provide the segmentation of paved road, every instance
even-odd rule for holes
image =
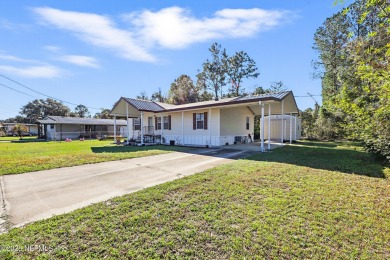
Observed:
[[[64,213],[98,202],[129,193],[148,187],[200,172],[204,170],[248,155],[248,151],[242,151],[223,149],[195,149],[190,152],[177,152],[154,156],[132,159],[79,166],[13,175],[3,176],[0,180],[6,205],[6,218],[10,227],[17,227],[41,219]],[[1,216],[0,218],[0,234],[1,232]]]

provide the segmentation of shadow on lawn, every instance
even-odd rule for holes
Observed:
[[[344,145],[338,148],[337,143],[329,143],[329,146],[325,143],[309,142],[305,142],[303,143],[299,143],[299,146],[287,146],[276,149],[269,153],[257,154],[246,159],[249,159],[259,161],[265,161],[285,163],[313,168],[340,172],[344,173],[362,175],[370,177],[382,178],[386,178],[384,171],[384,165],[369,154],[362,151],[358,150],[353,146],[349,147]]]

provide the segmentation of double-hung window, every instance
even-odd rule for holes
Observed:
[[[207,118],[208,113],[206,112],[202,113],[193,113],[193,130],[202,129],[207,130],[208,128],[208,116]]]
[[[196,113],[196,129],[204,129],[204,114],[202,113]]]
[[[169,130],[170,129],[169,124],[169,116],[164,116],[163,118],[163,122],[164,130]]]
[[[137,130],[141,130],[140,122],[140,118],[134,118],[133,121],[133,126],[134,128],[132,129]]]

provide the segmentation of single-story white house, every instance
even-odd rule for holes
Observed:
[[[261,132],[261,149],[265,151],[264,144],[264,133],[271,130],[265,128],[265,116],[272,115],[279,115],[283,116],[286,114],[296,117],[299,111],[292,91],[284,91],[286,92],[272,93],[255,96],[236,97],[179,105],[175,105],[157,102],[122,97],[116,102],[111,111],[115,122],[117,117],[126,118],[127,125],[126,131],[121,133],[115,132],[115,136],[121,134],[126,136],[128,142],[132,140],[139,141],[142,145],[147,142],[154,142],[168,144],[188,145],[201,146],[220,146],[237,142],[244,142],[253,140],[254,132],[254,116],[261,116],[261,122],[260,126]],[[281,144],[285,141],[284,126],[285,121],[282,120],[280,140]],[[291,132],[289,138],[290,142],[294,139]],[[268,150],[270,147],[270,142],[268,142]]]
[[[37,135],[38,133],[38,125],[36,124],[18,123],[2,123],[4,131],[5,131],[6,135],[14,135],[13,129],[15,126],[16,125],[22,125],[26,127],[27,131],[22,134],[25,135]]]
[[[112,135],[116,132],[126,127],[127,123],[125,120],[115,120],[115,125],[116,129],[114,131],[114,119],[106,119],[84,118],[72,117],[52,116],[48,116],[42,119],[37,120],[39,127],[39,137],[45,136],[47,140],[64,140],[68,138],[70,139],[89,138],[100,138],[104,136],[108,136]]]

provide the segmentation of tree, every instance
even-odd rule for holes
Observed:
[[[81,118],[90,117],[90,113],[87,107],[81,104],[75,107],[75,111],[74,111],[78,118],[79,117]]]
[[[171,85],[168,96],[168,103],[179,105],[180,104],[185,104],[190,103],[199,102],[201,98],[200,97],[201,88],[194,85],[193,80],[187,75],[183,74],[176,79],[174,81]]]
[[[142,100],[149,100],[149,98],[146,92],[147,91],[141,91],[139,95],[138,94],[136,98]]]
[[[101,112],[96,113],[94,116],[94,118],[105,119],[110,119],[114,118],[110,115],[111,110],[109,109],[102,109]]]
[[[315,46],[319,53],[319,58],[323,71],[322,78],[324,111],[319,118],[320,120],[329,119],[345,132],[347,138],[363,141],[367,150],[382,155],[390,161],[390,58],[390,6],[386,0],[358,0],[340,12],[329,18],[325,22],[317,31],[315,37]]]
[[[166,97],[162,92],[161,88],[159,87],[157,92],[156,92],[151,95],[151,99],[152,101],[163,102],[167,102],[167,98]]]
[[[14,134],[15,133],[20,137],[18,138],[22,139],[23,133],[28,131],[28,130],[26,126],[21,124],[18,124],[14,126],[12,130]]]
[[[241,52],[237,52],[232,56],[227,58],[227,74],[232,84],[230,90],[229,88],[229,93],[233,96],[239,96],[244,91],[241,87],[242,80],[246,78],[256,78],[261,74],[257,72],[258,69],[254,60],[250,58],[248,54],[243,51],[239,51]]]
[[[64,105],[60,102],[50,98],[45,99],[47,100],[39,99],[37,99],[30,102],[21,108],[20,114],[25,116],[27,118],[28,122],[34,123],[38,119],[42,117],[49,116],[66,116],[69,114],[70,110],[67,106]]]
[[[18,116],[13,117],[15,118],[9,118],[4,120],[3,123],[28,123],[31,121],[26,118],[22,116],[18,115]]]
[[[206,89],[210,89],[214,92],[214,96],[215,100],[219,100],[219,95],[222,99],[223,93],[223,88],[226,84],[227,74],[227,59],[228,57],[225,49],[221,49],[221,45],[217,43],[213,43],[209,49],[212,56],[211,60],[207,59],[202,65],[202,70],[197,75],[197,85],[202,87]]]
[[[284,83],[281,81],[275,81],[277,82],[272,82],[270,86],[267,90],[268,93],[275,93],[282,92],[288,90],[284,87]]]

